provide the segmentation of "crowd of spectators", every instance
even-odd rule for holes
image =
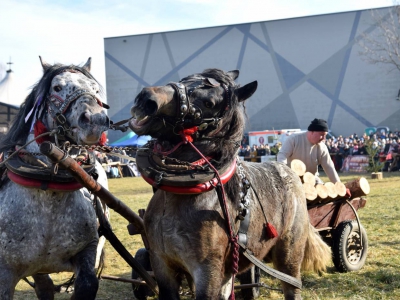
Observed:
[[[381,171],[392,171],[399,170],[400,164],[400,160],[398,159],[400,140],[400,132],[397,130],[386,134],[384,131],[375,133],[368,135],[365,133],[361,136],[359,136],[355,133],[347,137],[341,135],[327,139],[325,142],[331,155],[335,157],[336,168],[340,170],[343,162],[344,158],[350,155],[370,155],[370,152],[374,152],[375,154],[374,160],[382,162],[383,167]],[[374,149],[375,151],[368,151],[369,148]]]
[[[336,137],[332,136],[326,139],[325,142],[332,157],[335,163],[335,169],[340,170],[344,160],[347,156],[362,155],[369,155],[368,151],[368,147],[371,147],[376,150],[375,160],[382,162],[383,167],[381,171],[391,171],[400,170],[400,131],[396,130],[388,133],[384,131],[374,133],[370,135],[364,134],[360,136],[355,133],[348,136],[344,136],[340,135]],[[267,144],[255,145],[251,146],[242,141],[238,155],[245,157],[249,160],[256,162],[258,157],[266,155],[277,155],[281,146],[280,141],[271,147]]]
[[[114,150],[114,152],[126,157],[117,156],[107,153],[97,152],[96,158],[98,162],[102,164],[108,178],[116,178],[121,177],[120,170],[122,171],[124,177],[129,176],[138,176],[136,166],[125,156],[136,157],[136,149],[123,150],[125,149],[121,149],[119,150]]]
[[[269,144],[254,145],[250,147],[250,145],[242,144],[240,147],[238,155],[241,156],[248,158],[250,157],[250,161],[257,162],[257,157],[269,155],[277,155],[281,146],[281,142],[278,142],[270,148]]]

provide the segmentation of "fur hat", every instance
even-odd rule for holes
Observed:
[[[329,131],[328,126],[326,121],[322,119],[319,119],[315,118],[311,123],[308,128],[308,131],[326,132],[328,132]]]

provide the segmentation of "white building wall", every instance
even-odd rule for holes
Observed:
[[[236,69],[241,70],[237,82],[243,84],[257,80],[259,85],[258,90],[246,104],[248,119],[246,131],[288,128],[306,128],[313,118],[326,118],[332,131],[338,134],[348,135],[355,132],[361,135],[366,127],[379,126],[388,126],[393,130],[400,127],[400,102],[395,101],[399,88],[400,73],[396,71],[389,73],[386,66],[368,64],[359,55],[360,47],[356,41],[363,32],[375,32],[370,13],[367,10],[272,21],[132,36],[105,38],[107,99],[110,106],[109,115],[114,122],[130,117],[130,108],[135,97],[144,85],[162,85],[208,68],[220,68],[226,71]],[[110,142],[117,139],[124,134],[110,132]],[[381,12],[386,12],[389,8],[383,8]]]

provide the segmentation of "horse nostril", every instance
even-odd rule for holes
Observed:
[[[147,100],[144,106],[144,110],[146,115],[152,115],[156,113],[158,109],[157,103],[155,101],[151,100]]]
[[[82,113],[79,118],[79,124],[86,125],[90,124],[91,122],[91,116],[90,114],[86,112],[87,113]]]

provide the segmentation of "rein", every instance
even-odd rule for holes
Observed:
[[[238,272],[239,254],[239,249],[238,238],[237,234],[234,234],[233,226],[231,222],[227,205],[226,194],[224,189],[224,185],[218,171],[207,159],[192,143],[193,139],[190,134],[182,132],[182,139],[192,147],[207,163],[214,171],[216,176],[217,182],[215,186],[220,203],[223,213],[225,217],[229,234],[230,243],[232,244],[233,250],[232,256],[233,258],[233,269],[231,294],[230,299],[235,299],[234,290],[234,283],[235,277]]]
[[[234,161],[228,171],[221,176],[216,168],[211,163],[207,157],[193,144],[193,136],[199,129],[197,126],[185,129],[179,132],[183,141],[179,143],[171,150],[166,152],[162,152],[162,154],[174,152],[177,148],[183,144],[189,144],[197,154],[201,157],[200,161],[204,162],[214,171],[215,177],[208,182],[191,187],[182,187],[162,186],[158,187],[157,182],[142,175],[145,181],[153,185],[156,183],[157,188],[159,188],[165,191],[173,193],[182,193],[183,191],[186,193],[205,192],[215,187],[221,208],[226,221],[229,240],[232,245],[232,251],[233,264],[232,269],[233,273],[232,278],[232,288],[230,298],[231,300],[235,299],[234,292],[234,283],[235,277],[238,272],[239,254],[239,250],[238,235],[236,234],[232,224],[230,215],[228,209],[226,195],[224,187],[224,184],[230,180],[236,170],[236,161]]]
[[[1,162],[0,163],[0,167],[1,167],[9,160],[15,155],[17,154],[25,148],[30,144],[37,140],[49,135],[53,135],[57,133],[58,129],[53,129],[52,131],[43,133],[37,136],[33,139],[9,155],[6,159]]]

